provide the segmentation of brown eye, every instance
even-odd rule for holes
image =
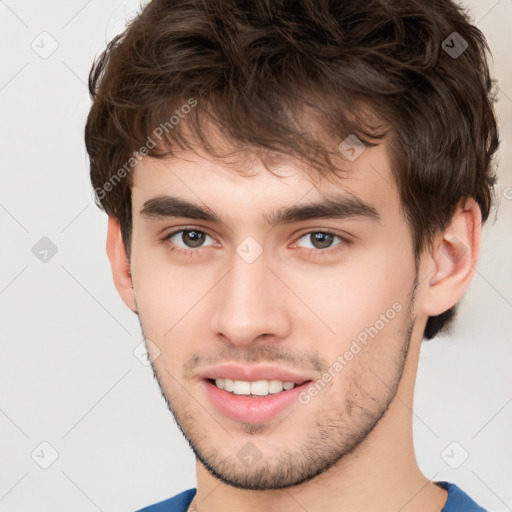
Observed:
[[[178,247],[185,248],[195,248],[202,247],[207,239],[213,240],[209,235],[202,231],[194,229],[183,229],[174,232],[165,237],[165,241],[169,241]]]
[[[198,247],[202,245],[205,239],[205,233],[194,230],[186,230],[182,232],[181,237],[182,241],[186,246],[191,247]]]
[[[332,247],[335,239],[344,240],[339,236],[331,233],[319,231],[317,232],[313,232],[307,233],[300,237],[299,240],[305,239],[308,243],[309,240],[309,245],[301,246],[313,249],[328,249]]]

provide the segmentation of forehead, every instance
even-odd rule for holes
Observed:
[[[383,143],[375,147],[367,147],[353,162],[341,156],[336,159],[337,172],[324,173],[293,158],[282,155],[267,162],[268,169],[253,154],[233,155],[225,159],[215,159],[201,152],[183,151],[172,157],[163,159],[144,158],[136,167],[133,175],[132,200],[135,214],[141,211],[145,203],[153,198],[167,196],[178,197],[206,206],[223,217],[237,219],[243,214],[244,221],[257,213],[268,221],[272,216],[270,212],[280,207],[343,196],[374,206],[380,210],[399,213],[399,200],[390,167],[390,161],[386,147]]]

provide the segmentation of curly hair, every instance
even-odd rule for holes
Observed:
[[[495,95],[487,60],[489,51],[484,35],[471,23],[468,13],[449,0],[260,0],[152,0],[108,46],[93,64],[89,77],[89,89],[93,101],[85,128],[85,141],[90,161],[90,174],[98,205],[120,222],[124,245],[129,257],[132,222],[130,173],[142,156],[171,157],[177,149],[194,149],[197,145],[215,157],[227,158],[211,140],[212,127],[216,127],[233,148],[256,155],[271,173],[267,162],[271,155],[294,156],[307,163],[326,178],[340,172],[336,166],[337,142],[353,133],[367,145],[375,145],[387,137],[391,164],[402,210],[411,234],[416,260],[438,232],[445,229],[459,205],[468,198],[476,199],[485,223],[493,203],[493,190],[496,180],[492,159],[499,143],[494,105]],[[457,306],[428,320],[423,337],[429,339],[450,325]]]

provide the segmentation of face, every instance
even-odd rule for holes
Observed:
[[[199,460],[213,475],[232,486],[249,489],[281,488],[305,482],[334,465],[366,439],[394,398],[407,354],[414,318],[412,303],[416,274],[411,235],[401,214],[385,145],[367,149],[353,162],[344,162],[344,169],[335,183],[310,174],[292,161],[275,167],[276,177],[258,163],[251,164],[251,175],[240,175],[229,166],[192,153],[165,162],[146,158],[135,169],[132,194],[133,227],[130,265],[137,309],[160,388],[175,418]]]

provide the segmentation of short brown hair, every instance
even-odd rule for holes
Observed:
[[[215,126],[235,148],[258,155],[267,168],[266,157],[271,154],[296,156],[326,176],[336,171],[333,148],[326,143],[327,139],[340,141],[350,133],[372,146],[389,134],[392,169],[402,208],[411,233],[416,258],[439,230],[445,229],[459,205],[467,198],[475,198],[486,221],[492,205],[495,180],[491,159],[498,146],[493,89],[487,63],[488,46],[482,33],[470,23],[468,14],[448,0],[271,0],[153,0],[107,47],[93,65],[88,81],[93,102],[85,129],[85,141],[90,160],[90,173],[98,205],[120,221],[124,243],[129,256],[132,217],[130,172],[142,154],[157,157],[172,156],[175,149],[192,149],[194,142],[214,156],[220,156],[209,140],[207,127]],[[448,326],[455,314],[456,306],[437,317],[429,317],[423,337],[429,339]],[[321,129],[313,133],[300,116],[307,108]],[[158,144],[148,143],[156,127],[162,127]]]

